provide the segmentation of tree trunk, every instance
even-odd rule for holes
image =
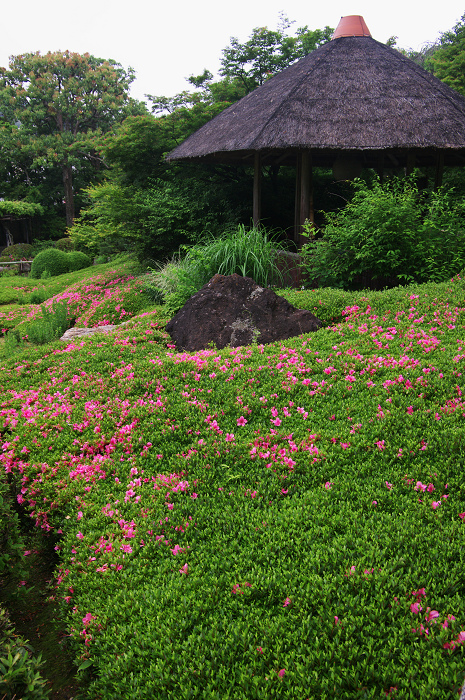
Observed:
[[[64,184],[65,200],[66,222],[68,227],[73,226],[74,216],[74,194],[73,190],[72,169],[71,165],[64,165],[62,168],[63,182]]]

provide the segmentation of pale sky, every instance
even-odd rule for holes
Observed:
[[[248,0],[231,0],[221,3],[210,0],[157,0],[153,2],[112,0],[83,0],[73,3],[58,3],[54,0],[24,0],[20,3],[4,2],[1,13],[2,33],[0,44],[0,66],[7,67],[9,56],[27,52],[70,51],[81,53],[87,52],[104,59],[114,59],[125,68],[133,67],[137,74],[130,93],[137,99],[143,100],[145,94],[170,96],[192,87],[186,81],[187,76],[201,74],[206,67],[216,75],[220,65],[221,52],[229,43],[230,37],[235,36],[241,41],[246,41],[254,27],[266,26],[276,30],[281,12],[296,23],[288,31],[308,24],[309,30],[328,26],[336,27],[342,15],[362,15],[374,39],[384,43],[392,35],[398,36],[397,45],[402,48],[419,50],[423,44],[435,41],[441,33],[452,28],[465,12],[465,4],[456,0],[443,0],[428,6],[408,0],[392,0],[385,2],[370,0],[332,0],[316,3],[304,3],[300,0],[269,0],[259,3]]]

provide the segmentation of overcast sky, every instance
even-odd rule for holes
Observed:
[[[0,44],[0,66],[7,67],[9,56],[27,52],[70,51],[81,53],[88,52],[103,59],[114,59],[127,69],[130,65],[137,72],[131,94],[142,101],[145,94],[171,96],[191,87],[186,81],[187,76],[201,74],[205,68],[217,74],[222,49],[228,45],[231,35],[245,42],[254,27],[266,26],[276,30],[281,11],[291,20],[295,20],[294,28],[308,25],[310,30],[327,26],[336,27],[341,16],[356,14],[362,15],[374,39],[384,43],[392,35],[398,36],[398,47],[418,49],[425,43],[434,42],[441,33],[452,28],[465,12],[465,5],[457,0],[443,0],[428,6],[407,0],[376,3],[372,0],[331,0],[327,2],[312,3],[299,0],[268,0],[259,4],[246,0],[229,0],[221,3],[210,0],[155,0],[151,3],[140,0],[81,0],[71,3],[58,3],[54,0],[22,0],[21,3],[3,3],[1,21],[3,29]]]

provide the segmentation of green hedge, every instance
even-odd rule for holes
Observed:
[[[65,252],[54,248],[47,248],[36,255],[31,266],[31,277],[35,278],[39,278],[44,275],[55,276],[68,272],[69,268],[68,263],[68,257]]]

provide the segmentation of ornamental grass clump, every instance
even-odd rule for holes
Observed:
[[[216,274],[226,275],[237,274],[250,277],[258,284],[263,287],[279,283],[281,276],[277,263],[277,251],[284,249],[274,235],[261,228],[254,227],[248,228],[240,224],[236,229],[229,230],[219,237],[206,238],[203,243],[188,248],[184,256],[177,255],[167,263],[152,272],[152,280],[145,282],[148,294],[161,292],[167,306],[172,313],[180,309],[187,300]]]

